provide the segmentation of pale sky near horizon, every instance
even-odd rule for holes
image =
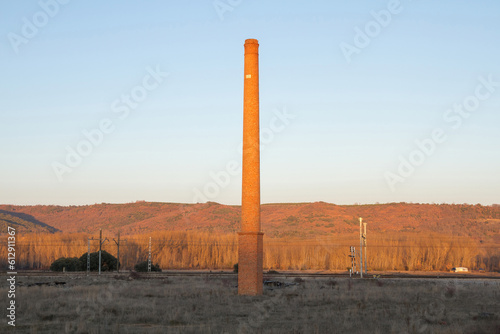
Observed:
[[[500,204],[500,1],[378,1],[251,1],[247,0],[149,1],[3,1],[0,7],[0,83],[0,204],[50,204],[69,205],[130,202],[138,200],[187,203],[211,201],[227,204],[241,204],[241,160],[243,85],[243,43],[248,37],[260,40],[261,191],[262,203],[323,201],[338,204],[398,202]]]

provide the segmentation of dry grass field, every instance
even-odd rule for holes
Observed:
[[[399,333],[500,333],[500,280],[472,279],[405,279],[387,278],[383,279],[315,278],[272,278],[288,284],[283,287],[266,286],[263,297],[237,296],[237,275],[221,276],[172,276],[123,273],[87,277],[79,274],[39,277],[18,275],[16,297],[17,311],[16,328],[8,328],[5,319],[0,332],[32,333]],[[5,282],[0,292],[3,297],[7,294]]]

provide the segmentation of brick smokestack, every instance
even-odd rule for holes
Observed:
[[[238,236],[239,245],[238,252],[238,294],[243,295],[259,295],[263,293],[263,234],[260,230],[260,173],[259,96],[258,41],[255,39],[246,39],[245,44],[244,85],[243,156],[242,170],[242,226]]]

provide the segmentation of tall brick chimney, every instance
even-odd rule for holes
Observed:
[[[241,230],[238,234],[238,294],[243,295],[259,295],[263,293],[263,234],[260,229],[260,173],[259,96],[258,41],[254,39],[246,39],[245,44],[244,83],[243,151],[242,176],[242,225]]]

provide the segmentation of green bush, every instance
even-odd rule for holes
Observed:
[[[147,272],[148,270],[148,261],[142,261],[144,262],[137,263],[134,267],[135,271],[140,272]],[[152,262],[151,267],[151,271],[157,272],[161,272],[161,270],[158,264],[154,265]]]
[[[67,258],[63,257],[56,260],[51,264],[50,269],[52,271],[58,271],[62,272],[64,267],[66,271],[79,271],[80,269],[79,260],[77,257],[71,258]]]
[[[238,263],[237,263],[235,264],[234,264],[233,268],[233,272],[236,273],[238,273]]]
[[[106,251],[102,250],[101,253],[101,271],[113,271],[117,269],[117,258],[112,255]],[[94,252],[90,254],[90,271],[99,271],[99,252]],[[85,271],[87,270],[87,253],[84,253],[79,259],[80,270]]]

